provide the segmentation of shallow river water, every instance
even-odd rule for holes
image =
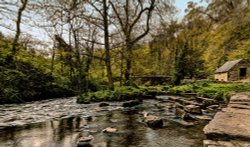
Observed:
[[[108,107],[98,107],[99,103],[91,104],[76,104],[76,98],[73,98],[50,100],[22,104],[2,105],[0,107],[0,147],[75,147],[78,139],[81,136],[85,136],[92,135],[95,139],[91,141],[94,146],[107,147],[162,147],[201,147],[204,137],[202,129],[208,122],[200,121],[195,121],[193,126],[180,125],[181,120],[175,116],[174,111],[172,108],[173,102],[166,100],[167,101],[149,100],[144,100],[143,104],[130,108],[123,108],[119,102],[110,102]],[[164,119],[164,127],[157,129],[148,128],[142,121],[143,117],[143,112],[148,112]],[[106,134],[101,131],[108,127],[113,127],[119,130],[113,134]],[[206,114],[210,116],[214,114]]]

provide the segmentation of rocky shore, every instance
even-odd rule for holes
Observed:
[[[233,147],[235,146],[250,147],[250,92],[242,92],[244,93],[239,93],[231,97],[230,101],[227,107],[223,109],[215,115],[213,120],[209,122],[209,124],[205,126],[204,131],[206,138],[207,139],[203,141],[203,146],[206,147],[222,146]]]

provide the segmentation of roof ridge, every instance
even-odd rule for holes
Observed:
[[[221,67],[220,67],[214,72],[216,73],[221,73],[229,71],[231,69],[237,64],[243,60],[244,59],[239,59],[235,60],[225,62]]]

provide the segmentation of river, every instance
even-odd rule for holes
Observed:
[[[89,104],[77,104],[75,96],[70,98],[47,100],[21,104],[16,104],[0,105],[0,147],[75,147],[80,136],[86,136],[91,135],[95,138],[91,143],[96,146],[104,147],[108,146],[113,147],[125,147],[129,146],[144,147],[198,147],[202,146],[202,141],[204,137],[202,129],[209,122],[205,121],[193,121],[194,126],[181,125],[182,120],[175,116],[175,113],[172,106],[173,106],[174,102],[166,100],[167,101],[151,100],[144,100],[143,104],[130,108],[125,108],[121,107],[122,102],[109,102],[110,106],[106,107],[99,107],[99,103]],[[143,112],[148,112],[151,114],[156,115],[164,119],[164,128],[152,129],[147,126],[142,122],[143,116]],[[111,134],[106,134],[101,131],[108,127],[113,127],[118,129],[117,133]],[[207,113],[206,115],[212,116],[215,113]]]

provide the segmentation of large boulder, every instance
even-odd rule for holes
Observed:
[[[142,103],[138,100],[129,100],[131,101],[127,101],[122,104],[123,107],[132,107],[140,104]]]
[[[144,122],[150,127],[155,128],[159,128],[163,127],[163,120],[160,118],[156,116],[150,115],[147,113],[145,113],[144,116]]]
[[[186,105],[184,109],[186,112],[193,114],[202,114],[202,110],[201,110],[200,106],[192,105]]]

